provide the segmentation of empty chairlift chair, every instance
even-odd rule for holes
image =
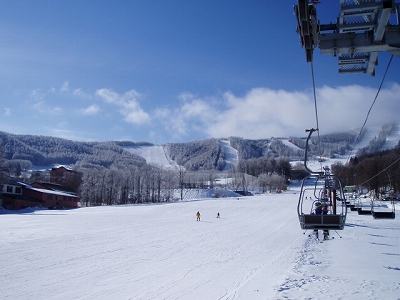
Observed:
[[[357,207],[357,211],[359,215],[371,215],[372,213],[372,199],[369,197],[365,196],[357,198],[359,201]]]
[[[391,197],[392,198],[385,200],[387,201],[379,200],[374,200],[372,203],[372,209],[371,207],[372,216],[376,219],[395,219],[395,207],[393,198]]]

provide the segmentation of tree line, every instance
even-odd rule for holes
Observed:
[[[380,151],[373,153],[364,153],[358,156],[352,157],[347,164],[337,163],[332,165],[332,172],[339,177],[344,185],[356,185],[375,192],[376,195],[383,195],[392,192],[400,192],[400,145],[395,148],[390,150]]]

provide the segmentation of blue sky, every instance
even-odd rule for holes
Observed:
[[[2,104],[0,130],[12,133],[54,136],[81,141],[100,141],[119,140],[146,141],[158,144],[235,136],[247,138],[268,138],[274,136],[304,136],[306,128],[316,127],[310,63],[306,63],[305,54],[299,43],[292,6],[298,1],[241,1],[237,0],[165,1],[140,0],[134,1],[23,1],[4,0],[0,12],[0,100]],[[381,53],[375,77],[364,74],[354,75],[339,75],[337,71],[337,59],[331,56],[321,55],[318,48],[314,54],[314,65],[320,130],[322,134],[350,128],[360,128],[376,93],[390,57],[387,53]],[[370,115],[369,125],[379,125],[389,121],[397,121],[400,104],[400,57],[394,57],[381,93]],[[334,22],[339,14],[339,0],[321,0],[317,8],[320,23]]]

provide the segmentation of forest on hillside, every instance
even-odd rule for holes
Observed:
[[[124,150],[117,142],[77,142],[65,139],[53,137],[29,135],[16,135],[0,132],[0,136],[1,144],[4,150],[4,158],[11,167],[19,163],[24,166],[50,166],[55,164],[72,165],[98,166],[109,167],[128,164],[139,165],[145,164],[145,160],[141,157]]]
[[[182,166],[186,169],[191,171],[208,170],[216,170],[220,171],[224,169],[225,163],[225,155],[224,151],[221,147],[218,139],[205,139],[207,140],[202,140],[185,143],[173,143],[167,144],[165,148],[170,158],[175,161],[178,165]]]
[[[347,164],[344,165],[339,163],[332,165],[332,172],[338,176],[342,181],[344,185],[356,185],[375,191],[376,195],[386,194],[396,192],[400,192],[400,148],[398,145],[396,148],[389,150],[379,151],[372,153],[365,153],[352,157]]]

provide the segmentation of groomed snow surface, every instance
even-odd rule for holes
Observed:
[[[2,210],[0,217],[1,236],[0,251],[1,256],[0,277],[2,299],[215,299],[398,299],[400,295],[400,220],[375,220],[369,215],[362,215],[349,211],[345,229],[337,233],[331,232],[332,239],[321,243],[300,229],[296,211],[299,187],[292,187],[288,192],[249,197],[208,199],[164,204],[94,207],[71,210],[28,210],[12,213]],[[196,211],[201,212],[201,222],[196,221]],[[216,218],[218,211],[222,218]]]

